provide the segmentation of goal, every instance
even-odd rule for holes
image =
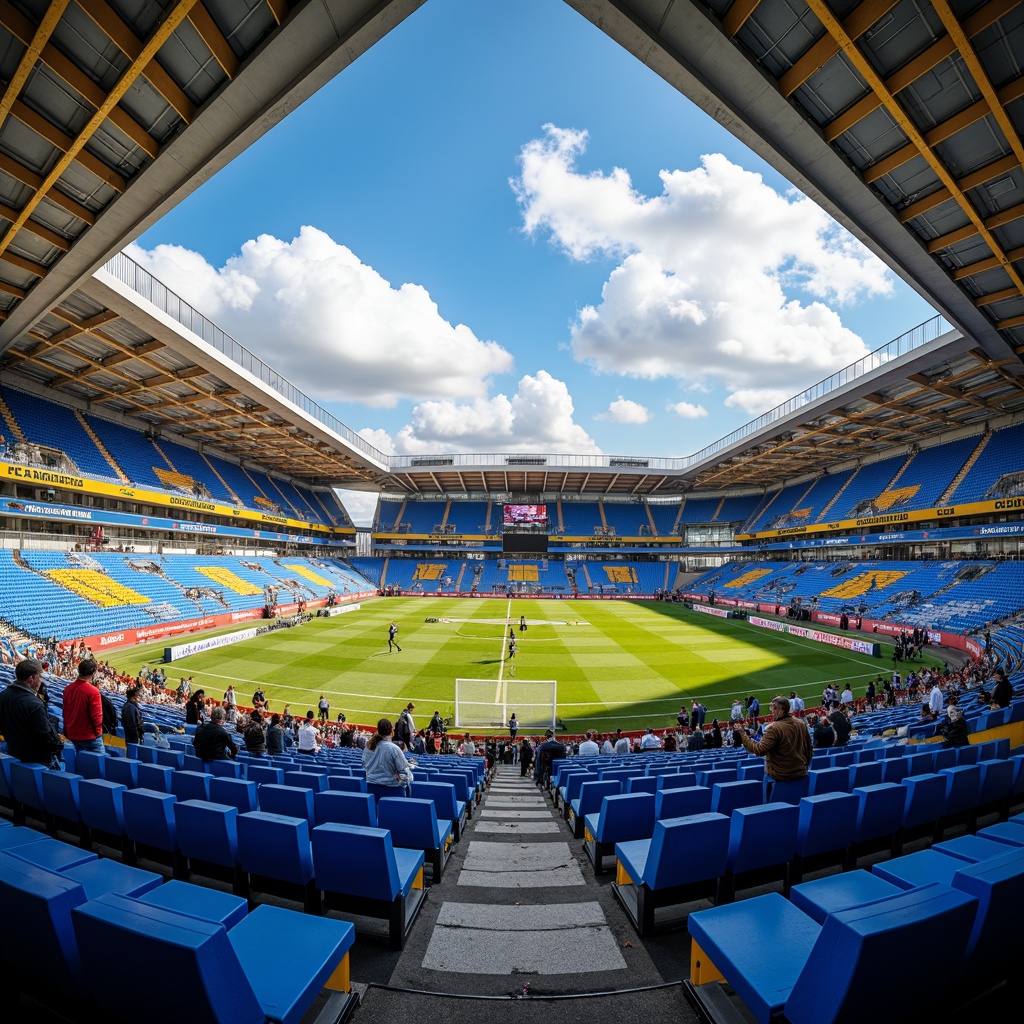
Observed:
[[[557,682],[553,680],[529,680],[507,679],[502,681],[465,678],[456,678],[455,683],[455,728],[505,728],[514,712],[521,731],[553,729],[556,723]]]

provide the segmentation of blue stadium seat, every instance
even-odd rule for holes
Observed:
[[[855,868],[860,856],[881,849],[888,849],[891,856],[897,856],[901,851],[901,839],[906,799],[905,787],[892,783],[879,783],[855,788],[852,795],[858,800],[856,821],[846,863],[847,870]]]
[[[314,794],[315,825],[333,823],[358,825],[366,827],[377,827],[377,810],[372,796],[364,793],[328,791]]]
[[[640,935],[648,934],[656,927],[657,909],[675,906],[716,894],[728,850],[730,819],[720,814],[709,813],[657,821],[652,838],[616,844],[616,882],[612,888]]]
[[[235,806],[241,814],[259,809],[258,796],[258,787],[256,782],[243,780],[239,778],[215,777],[210,780],[209,787],[209,798],[210,802]]]
[[[143,991],[160,994],[146,1010],[146,1019],[157,1024],[179,1024],[183,1020],[237,1024],[267,1020],[298,1024],[325,986],[343,991],[349,987],[347,960],[355,930],[345,922],[309,919],[277,907],[261,906],[229,931],[224,926],[122,896],[108,895],[78,907],[72,915],[86,973],[98,1002],[105,1002],[117,976],[110,965],[132,961],[134,979]],[[273,949],[273,970],[268,970],[267,955]],[[167,976],[173,977],[174,985],[166,985]]]
[[[655,795],[655,811],[657,820],[691,816],[711,812],[712,791],[706,787],[693,785],[677,789],[666,789],[658,791]]]
[[[427,862],[431,865],[433,884],[440,881],[454,838],[452,820],[438,819],[433,801],[422,799],[401,799],[385,798],[377,803],[378,827],[390,831],[393,845],[404,849],[423,851]]]
[[[711,810],[728,816],[737,808],[761,805],[763,801],[764,789],[762,782],[752,780],[739,781],[715,782],[712,787],[712,795]]]
[[[313,863],[311,854],[309,823],[307,819],[258,811],[239,815],[237,819],[238,848],[242,868],[248,875],[249,889],[280,896],[302,903],[307,913],[321,913],[321,899],[314,880]]]
[[[851,794],[841,793],[829,793],[806,797],[800,801],[796,852],[792,862],[791,875],[792,885],[801,882],[805,870],[844,863],[855,832],[859,799]]]
[[[171,791],[178,801],[191,800],[210,800],[209,786],[213,776],[206,772],[198,772],[181,769],[174,772],[171,779]]]
[[[941,981],[926,991],[890,970],[893,949],[941,948],[948,967],[944,977],[955,978],[958,966],[964,963],[977,900],[945,886],[935,885],[871,902],[866,906],[832,913],[822,926],[776,893],[690,915],[689,928],[692,938],[692,970],[688,991],[701,1002],[700,983],[717,969],[761,1024],[783,1011],[790,1024],[829,1024],[842,1020],[870,1020],[882,1005],[889,1020],[906,1019],[941,997],[944,987]],[[772,949],[773,956],[763,956],[763,949]],[[750,935],[758,935],[758,943],[750,943]]]
[[[285,785],[264,785],[259,787],[258,794],[260,809],[272,814],[303,818],[312,826],[315,820],[314,801],[314,792],[309,788]]]
[[[137,786],[160,792],[172,793],[172,783],[171,779],[173,770],[165,766],[147,763],[139,763],[137,771]]]
[[[230,882],[234,893],[239,896],[247,896],[249,891],[247,878],[242,870],[239,849],[237,824],[239,811],[235,806],[190,800],[177,802],[175,813],[179,849],[188,862],[190,873]]]
[[[602,800],[599,812],[588,814],[584,820],[585,849],[594,866],[595,874],[603,874],[603,857],[613,855],[616,843],[653,837],[655,821],[655,794],[640,793],[607,796]]]
[[[584,837],[584,817],[599,811],[603,798],[622,794],[623,778],[609,778],[603,781],[588,781],[582,784],[578,795],[569,805],[568,822],[575,838],[580,839]]]
[[[326,823],[313,829],[313,855],[316,868],[316,884],[323,892],[327,908],[364,916],[382,918],[388,921],[388,937],[392,949],[402,949],[423,903],[426,893],[423,884],[424,852],[394,848],[390,832],[384,829]]]
[[[446,782],[425,782],[413,781],[410,789],[412,798],[430,799],[434,801],[438,818],[452,820],[456,841],[459,840],[466,818],[465,802],[457,799],[455,787]]]
[[[327,779],[329,791],[360,793],[366,794],[366,785],[365,778],[361,777],[347,776],[332,776]]]
[[[141,850],[148,859],[156,859],[170,864],[175,878],[188,879],[187,859],[181,854],[178,843],[175,810],[176,799],[173,795],[145,789],[126,790],[123,797],[124,820],[127,837],[134,846],[132,862]]]
[[[796,806],[784,803],[735,808],[730,819],[729,843],[724,870],[717,899],[718,904],[732,902],[738,890],[779,880],[783,881],[785,892],[789,889],[789,870],[796,851],[800,813]]]

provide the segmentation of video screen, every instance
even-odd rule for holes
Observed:
[[[546,505],[503,505],[503,522],[505,526],[537,525],[546,527],[548,520],[547,509]]]

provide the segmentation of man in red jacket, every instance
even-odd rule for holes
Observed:
[[[73,744],[77,751],[90,751],[103,754],[105,750],[102,740],[102,707],[100,690],[91,682],[98,666],[92,658],[86,658],[79,663],[77,679],[64,689],[64,734]]]

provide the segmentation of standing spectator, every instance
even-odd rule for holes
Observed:
[[[144,740],[144,728],[142,715],[139,703],[143,687],[139,684],[128,689],[121,714],[121,722],[124,733],[125,744],[141,744]]]
[[[410,701],[400,714],[394,728],[395,741],[404,743],[407,749],[411,745],[412,738],[416,731],[412,714],[415,709],[415,705]]]
[[[852,690],[848,683],[844,688],[840,696],[840,703],[845,707],[852,706],[854,699]]]
[[[734,726],[734,739],[738,739],[746,750],[756,755],[765,757],[766,777],[773,782],[798,780],[806,777],[813,752],[810,734],[804,724],[790,715],[790,706],[787,698],[778,695],[770,703],[772,721],[764,733],[761,742],[755,742],[738,726]]]
[[[630,744],[628,737],[623,735],[621,728],[616,730],[616,739],[613,752],[617,755],[627,754],[631,752]]]
[[[205,707],[204,703],[205,697],[205,691],[201,689],[195,692],[189,699],[186,705],[185,714],[185,720],[186,724],[191,724],[198,725],[203,723],[205,719]]]
[[[550,772],[552,761],[557,758],[564,758],[566,754],[566,746],[554,736],[553,730],[549,729],[545,733],[545,739],[536,749],[534,763],[534,779],[536,784],[543,785]]]
[[[59,767],[58,757],[63,749],[63,741],[48,717],[46,707],[37,695],[43,680],[42,667],[36,659],[26,659],[19,662],[14,668],[14,680],[0,695],[0,730],[6,741],[9,754],[23,762]]]
[[[744,708],[740,699],[736,698],[733,702],[730,712],[730,718],[732,722],[742,722],[744,715]]]
[[[801,715],[805,709],[805,702],[801,697],[791,690],[790,699],[791,713],[795,715]]]
[[[320,742],[314,719],[314,712],[309,710],[303,723],[298,729],[298,754],[312,756],[320,751]]]
[[[515,744],[518,730],[518,722],[515,711],[513,712],[509,720],[508,725],[511,742]]]
[[[521,777],[525,778],[530,774],[534,756],[533,747],[529,738],[525,737],[521,742],[519,754]]]
[[[829,714],[828,719],[835,733],[835,746],[845,746],[849,740],[852,731],[852,727],[848,715],[848,707],[845,705],[834,710]]]
[[[327,722],[329,716],[330,706],[329,700],[321,693],[318,703],[318,717],[320,722]]]
[[[229,684],[228,688],[224,694],[223,702],[224,708],[237,706],[237,699],[233,684]]]
[[[579,752],[580,756],[588,757],[591,756],[598,756],[600,752],[600,748],[594,739],[593,732],[588,730],[585,739],[580,745]]]
[[[100,692],[93,682],[97,667],[96,662],[90,657],[79,662],[77,679],[64,689],[64,718],[65,734],[78,751],[90,751],[103,754],[105,750],[102,740],[103,712]]]

